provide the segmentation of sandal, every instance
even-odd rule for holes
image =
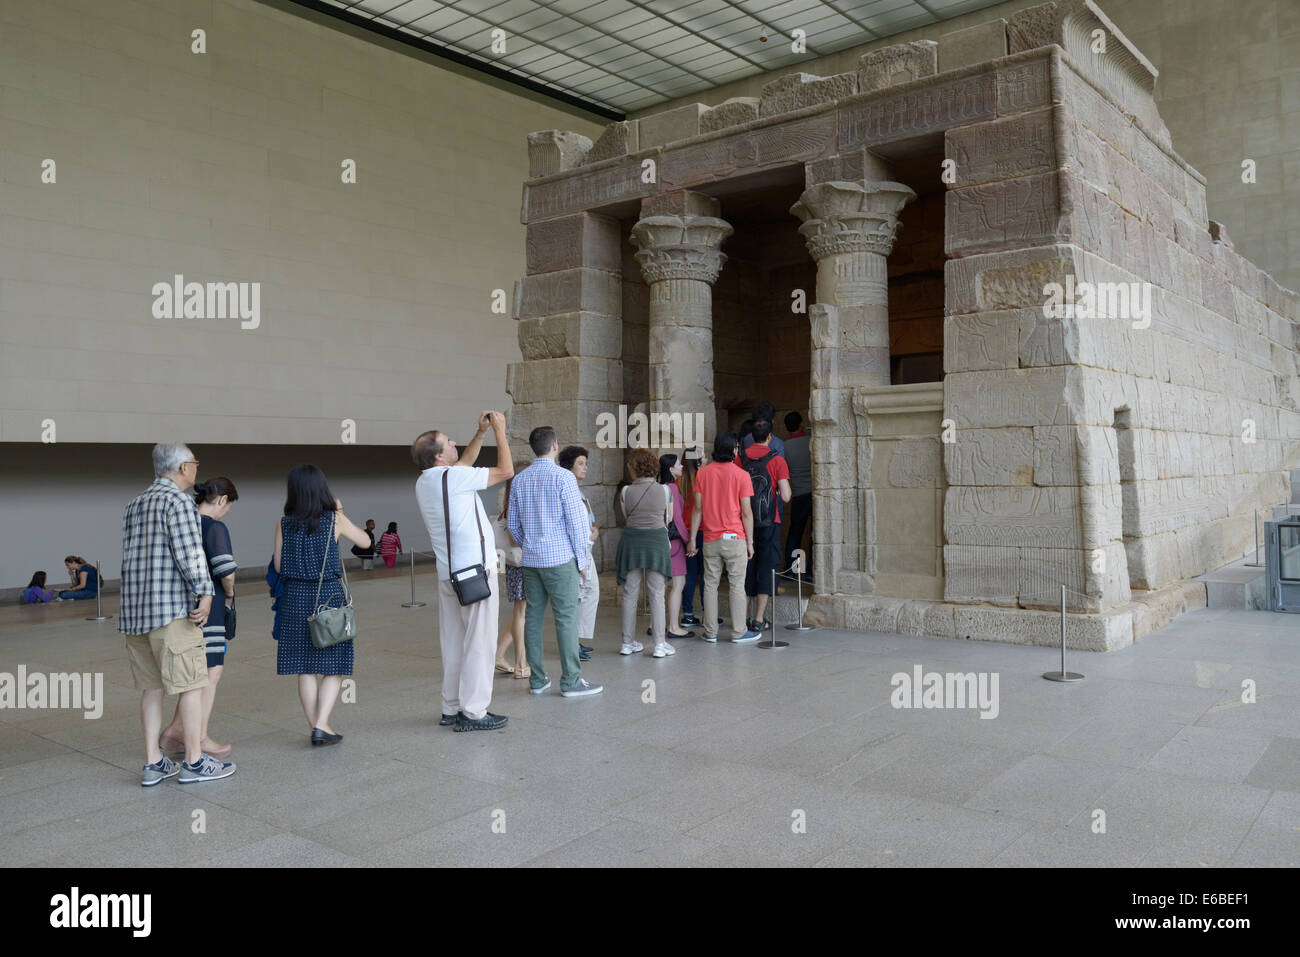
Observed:
[[[515,670],[499,659],[496,660],[495,667],[496,673],[507,674],[512,674]]]
[[[183,738],[176,738],[169,735],[164,732],[160,736],[159,742],[160,750],[165,754],[185,751],[185,743]]]
[[[530,667],[526,666],[521,669],[515,669],[513,672],[513,677],[517,679],[526,679],[531,677]]]

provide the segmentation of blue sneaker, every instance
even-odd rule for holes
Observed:
[[[164,780],[179,774],[180,769],[179,765],[164,754],[160,761],[154,764],[143,766],[141,785],[145,787],[155,786]]]
[[[734,637],[730,640],[734,643],[750,643],[757,642],[762,636],[762,632],[755,630],[748,630],[738,637]]]

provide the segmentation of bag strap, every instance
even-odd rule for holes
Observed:
[[[313,611],[319,607],[319,600],[323,582],[323,576],[328,557],[329,547],[329,539],[327,539],[322,561],[321,569],[318,581],[318,589],[315,601],[313,607]],[[331,511],[330,530],[330,538],[332,538],[334,523],[334,513]]]
[[[451,557],[451,539],[448,483],[449,471],[449,465],[444,472],[442,485],[444,512],[444,520],[447,539],[448,555],[448,570],[449,576],[454,569],[454,564]],[[474,511],[475,524],[479,534],[481,553],[481,564],[486,567],[486,552],[483,532],[476,505]]]

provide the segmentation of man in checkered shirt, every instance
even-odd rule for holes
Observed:
[[[156,444],[152,452],[155,482],[127,505],[123,520],[123,550],[119,630],[126,635],[126,646],[136,688],[142,691],[141,713],[147,763],[142,770],[142,786],[150,787],[179,774],[179,783],[195,783],[228,777],[236,771],[234,763],[223,763],[201,752],[202,690],[209,683],[202,626],[207,619],[215,590],[202,542],[200,515],[188,490],[195,484],[198,463],[189,448],[181,443]],[[186,753],[180,766],[160,751],[163,694],[179,694]]]
[[[508,530],[521,548],[527,606],[525,621],[525,648],[531,673],[530,694],[542,694],[552,686],[543,664],[543,618],[548,601],[552,608],[561,660],[561,694],[567,698],[600,694],[604,687],[582,678],[577,629],[578,586],[583,576],[596,574],[588,544],[590,537],[590,519],[573,473],[557,464],[559,448],[554,430],[545,426],[533,429],[528,440],[536,459],[513,478],[509,503]]]

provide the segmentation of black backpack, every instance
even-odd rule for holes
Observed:
[[[776,502],[775,493],[767,467],[769,461],[780,453],[774,450],[761,458],[755,459],[748,457],[745,451],[741,451],[743,468],[751,476],[754,492],[752,503],[753,523],[756,528],[764,528],[774,525],[776,516]]]

